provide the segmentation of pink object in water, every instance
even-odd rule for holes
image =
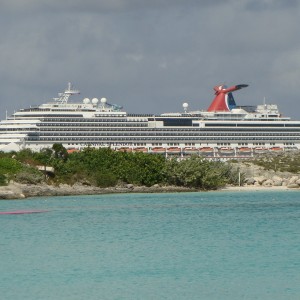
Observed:
[[[15,211],[12,211],[0,212],[0,215],[4,215],[17,214],[25,214],[40,213],[47,212],[47,210],[19,210]]]

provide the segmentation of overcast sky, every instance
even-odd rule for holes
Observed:
[[[0,7],[0,117],[4,119],[6,109],[10,115],[15,110],[48,101],[66,88],[69,81],[77,88],[81,90],[80,98],[106,97],[109,102],[122,105],[127,112],[153,113],[174,112],[182,111],[182,102],[188,102],[191,110],[206,109],[213,98],[213,86],[224,83],[228,85],[249,84],[247,88],[234,93],[236,102],[241,105],[256,105],[262,103],[265,96],[267,103],[277,103],[284,114],[300,120],[300,97],[299,93],[300,77],[300,1],[296,0],[81,0],[0,0]]]

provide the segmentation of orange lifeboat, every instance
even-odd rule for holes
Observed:
[[[166,151],[167,150],[163,147],[154,147],[153,149],[152,147],[152,152],[155,153],[165,153]]]
[[[251,152],[251,148],[247,147],[242,147],[238,148],[238,151],[241,153],[247,153]]]
[[[133,151],[136,152],[140,152],[147,153],[148,151],[149,150],[145,147],[136,147],[138,148],[133,148]]]
[[[230,147],[222,147],[218,150],[223,154],[230,154],[234,152],[234,149]]]
[[[132,152],[132,148],[128,147],[120,147],[122,148],[118,148],[117,151],[124,152]]]
[[[198,149],[194,147],[186,147],[183,149],[184,153],[198,153]]]
[[[67,153],[70,154],[75,152],[79,152],[79,150],[75,148],[70,148],[72,149],[67,149]]]
[[[209,153],[214,151],[215,150],[211,147],[202,147],[201,149],[200,147],[200,152],[202,152]]]
[[[255,153],[264,153],[268,151],[268,149],[263,147],[256,147],[254,150]]]
[[[269,149],[272,151],[283,151],[283,148],[279,147],[273,147]]]
[[[167,147],[167,152],[176,153],[180,153],[181,151],[182,150],[178,147],[169,147],[168,149]]]

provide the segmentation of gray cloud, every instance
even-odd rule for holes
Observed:
[[[252,10],[258,12],[266,10],[280,10],[285,9],[298,8],[299,2],[296,0],[284,0],[286,1],[278,0],[248,0],[250,1],[246,1],[246,3],[245,7],[250,10]]]
[[[295,107],[299,108],[297,87],[300,70],[299,66],[300,48],[298,34],[299,7],[297,1],[256,0],[201,1],[159,0],[155,1],[125,0],[103,1],[89,0],[85,1],[21,0],[5,0],[1,3],[0,22],[0,61],[2,71],[0,75],[0,112],[2,119],[6,109],[10,112],[21,107],[40,103],[53,97],[71,80],[82,92],[82,97],[100,97],[105,96],[113,102],[123,105],[128,112],[154,112],[179,111],[183,101],[188,101],[192,109],[207,108],[213,96],[212,86],[224,82],[228,84],[249,83],[250,87],[236,94],[236,100],[243,104],[259,104],[264,97],[279,104],[285,114],[297,116]]]
[[[65,12],[66,10],[70,12],[81,12],[97,13],[120,12],[135,10],[162,9],[169,9],[170,7],[187,6],[202,6],[200,7],[215,6],[224,3],[232,2],[232,0],[190,0],[154,0],[150,1],[146,0],[97,0],[87,0],[83,1],[79,0],[63,0],[65,1],[55,0],[50,1],[48,0],[2,0],[2,9],[13,12],[40,11],[43,13],[60,12]]]

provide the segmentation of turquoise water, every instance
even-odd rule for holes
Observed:
[[[0,215],[0,299],[15,299],[201,299],[300,299],[300,194],[294,191],[289,192],[225,192],[158,194],[136,194],[40,198],[11,201],[0,201],[0,211],[41,209],[49,211],[44,213],[17,215]]]

